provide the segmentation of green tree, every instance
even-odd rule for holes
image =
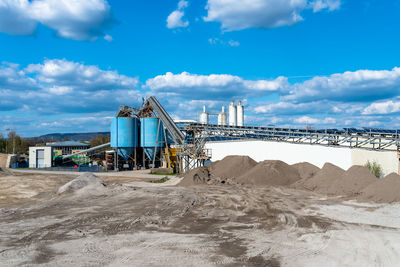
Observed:
[[[0,133],[0,153],[6,153],[6,142],[7,142],[3,135],[3,134]]]
[[[381,178],[383,175],[383,170],[382,166],[375,161],[371,162],[368,160],[366,164],[364,166],[368,168],[370,172],[376,176],[377,178]]]
[[[6,149],[5,149],[9,154],[13,153],[14,154],[27,154],[29,150],[29,146],[34,144],[32,144],[26,139],[20,137],[15,131],[11,131],[8,135],[6,142]]]
[[[107,135],[106,136],[101,134],[99,135],[93,136],[91,140],[90,141],[90,146],[93,147],[97,146],[110,142],[110,137],[111,136]]]

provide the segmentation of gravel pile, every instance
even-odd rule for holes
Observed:
[[[106,185],[102,179],[91,173],[84,173],[73,180],[65,184],[59,188],[57,194],[70,193],[74,193],[80,191],[81,193],[85,191],[91,191],[92,193],[99,192],[103,192],[106,186]]]

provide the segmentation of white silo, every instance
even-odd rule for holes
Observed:
[[[236,109],[237,109],[234,103],[234,101],[231,101],[229,108],[229,126],[237,126],[237,113]]]
[[[202,124],[208,124],[209,122],[209,115],[206,111],[206,107],[204,104],[203,108],[203,112],[200,114],[199,118],[199,122]]]
[[[237,126],[244,126],[244,107],[241,102],[242,101],[238,101],[237,110]]]
[[[218,125],[222,126],[226,126],[227,124],[227,114],[225,112],[224,106],[222,106],[222,110],[221,113],[218,114]]]

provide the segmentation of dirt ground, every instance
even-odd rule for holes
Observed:
[[[35,264],[46,266],[208,266],[394,266],[400,262],[400,204],[366,204],[326,197],[315,193],[286,187],[216,186],[202,186],[184,187],[175,185],[180,178],[174,178],[165,184],[157,184],[124,178],[102,177],[107,185],[106,190],[98,193],[56,195],[57,189],[76,176],[29,174],[0,176],[0,266],[29,266]]]

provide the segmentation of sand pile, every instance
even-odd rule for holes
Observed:
[[[0,169],[1,169],[5,170],[6,168],[8,156],[8,154],[4,154],[0,153]]]
[[[245,156],[229,156],[220,161],[192,170],[185,174],[184,178],[179,185],[184,186],[203,184],[215,185],[220,184],[232,184],[262,186],[287,186],[298,189],[305,189],[324,194],[337,196],[356,197],[361,201],[390,202],[400,202],[400,175],[393,173],[382,179],[377,179],[366,167],[360,166],[353,166],[346,171],[330,163],[326,163],[321,169],[309,163],[304,162],[292,165],[290,165],[278,160],[268,160],[257,163],[249,157]]]
[[[253,167],[258,163],[247,156],[228,156],[223,159],[219,161],[214,162],[206,166],[201,167],[190,171],[184,175],[184,179],[180,183],[179,185],[184,186],[189,186],[199,184],[231,184],[236,183],[235,179]]]
[[[371,184],[377,181],[377,178],[370,172],[368,168],[361,166],[355,165],[345,172],[340,178],[336,179],[328,189],[328,194],[337,195],[355,196],[360,194],[362,190]]]
[[[400,177],[397,173],[392,173],[382,178],[377,180],[362,190],[360,195],[357,199],[361,201],[371,201],[383,203],[400,202]]]
[[[302,181],[304,182],[300,185],[307,189],[321,193],[328,193],[328,190],[333,183],[342,176],[345,172],[344,170],[330,163],[325,163],[322,169],[319,171],[312,177]]]
[[[275,160],[267,160],[259,163],[239,177],[237,178],[237,182],[241,184],[257,185],[262,186],[286,186],[300,180],[300,175],[296,168],[285,163],[281,161]]]
[[[228,156],[223,159],[219,161],[209,164],[208,168],[212,177],[216,178],[220,178],[223,180],[229,179],[233,179],[237,178],[255,166],[258,163],[251,158],[247,156]]]
[[[273,160],[269,161],[265,161],[258,163],[249,157],[247,156],[228,156],[222,160],[203,167],[192,170],[185,174],[184,178],[179,185],[188,186],[199,184],[238,184],[247,185],[270,186],[284,186],[292,184],[300,179],[299,173],[296,168],[289,165],[281,161],[277,161]]]
[[[179,183],[179,185],[184,186],[189,186],[199,184],[206,184],[210,182],[211,181],[210,174],[208,168],[208,166],[204,166],[191,170],[184,175],[184,179]]]
[[[65,184],[59,188],[57,194],[70,193],[94,193],[99,192],[99,193],[103,192],[106,186],[106,185],[103,180],[91,173],[84,173],[73,180]]]
[[[308,179],[313,177],[316,173],[320,171],[320,168],[310,163],[306,162],[300,162],[302,163],[297,163],[292,165],[292,167],[296,168],[299,174],[302,179]]]

